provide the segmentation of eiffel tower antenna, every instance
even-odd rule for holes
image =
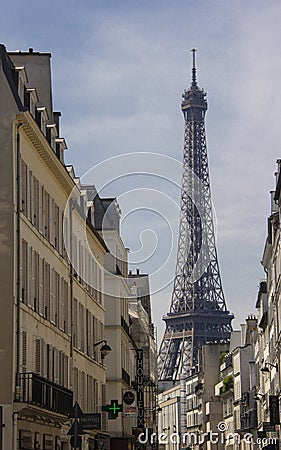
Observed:
[[[195,48],[192,52],[193,65],[192,70],[192,79],[190,88],[184,91],[181,107],[185,122],[182,183],[181,196],[181,211],[177,259],[170,311],[163,317],[166,327],[158,355],[159,380],[179,380],[181,375],[186,375],[189,369],[197,363],[198,350],[205,342],[223,342],[228,340],[232,329],[231,324],[233,316],[227,309],[220,274],[215,239],[205,130],[205,115],[207,108],[206,93],[198,87],[196,79]]]
[[[196,49],[192,49],[191,51],[193,54],[193,60],[192,77],[192,83],[193,85],[197,85],[196,74],[196,54],[197,50]]]

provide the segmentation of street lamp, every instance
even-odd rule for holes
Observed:
[[[266,373],[266,372],[270,372],[270,370],[267,366],[273,367],[277,370],[275,371],[278,372],[278,367],[277,363],[276,365],[266,362],[263,368],[261,368],[261,372]]]
[[[101,358],[104,359],[112,350],[110,346],[108,345],[106,340],[102,340],[94,344],[94,348],[95,347],[103,343],[102,347],[100,349],[101,354]]]

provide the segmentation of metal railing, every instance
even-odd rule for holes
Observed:
[[[20,394],[19,401],[39,406],[45,409],[66,415],[70,413],[73,403],[73,392],[66,388],[50,381],[34,373],[20,373]]]

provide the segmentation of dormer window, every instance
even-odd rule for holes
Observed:
[[[16,75],[16,79],[18,91],[18,94],[22,102],[23,103],[24,103],[25,89],[25,85],[27,82],[27,77],[26,72],[24,66],[16,66],[15,69]]]
[[[64,138],[57,138],[55,139],[56,147],[56,154],[59,159],[63,164],[64,162],[64,152],[67,148],[66,142]]]
[[[37,102],[38,104],[38,99],[37,95],[36,90],[35,88],[25,87],[24,102],[24,104],[29,111],[31,115],[35,118],[35,106]]]
[[[56,141],[55,143],[56,137],[55,138],[56,132],[56,124],[47,124],[46,127],[46,137],[49,143],[53,150],[57,149],[56,148]]]
[[[47,111],[45,106],[37,106],[35,112],[35,118],[36,122],[43,133],[44,135],[46,132],[46,123],[48,119]]]

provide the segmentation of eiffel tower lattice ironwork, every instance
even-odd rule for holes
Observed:
[[[229,339],[231,330],[231,323],[233,316],[227,309],[223,291],[219,269],[215,239],[205,131],[205,114],[207,109],[206,92],[198,87],[196,78],[195,49],[192,49],[193,57],[192,80],[190,88],[184,92],[181,105],[185,121],[185,126],[180,225],[176,269],[170,311],[163,319],[167,325],[161,344],[158,357],[158,380],[178,380],[181,375],[186,375],[189,368],[197,364],[198,350],[203,343],[210,342],[221,342]]]

